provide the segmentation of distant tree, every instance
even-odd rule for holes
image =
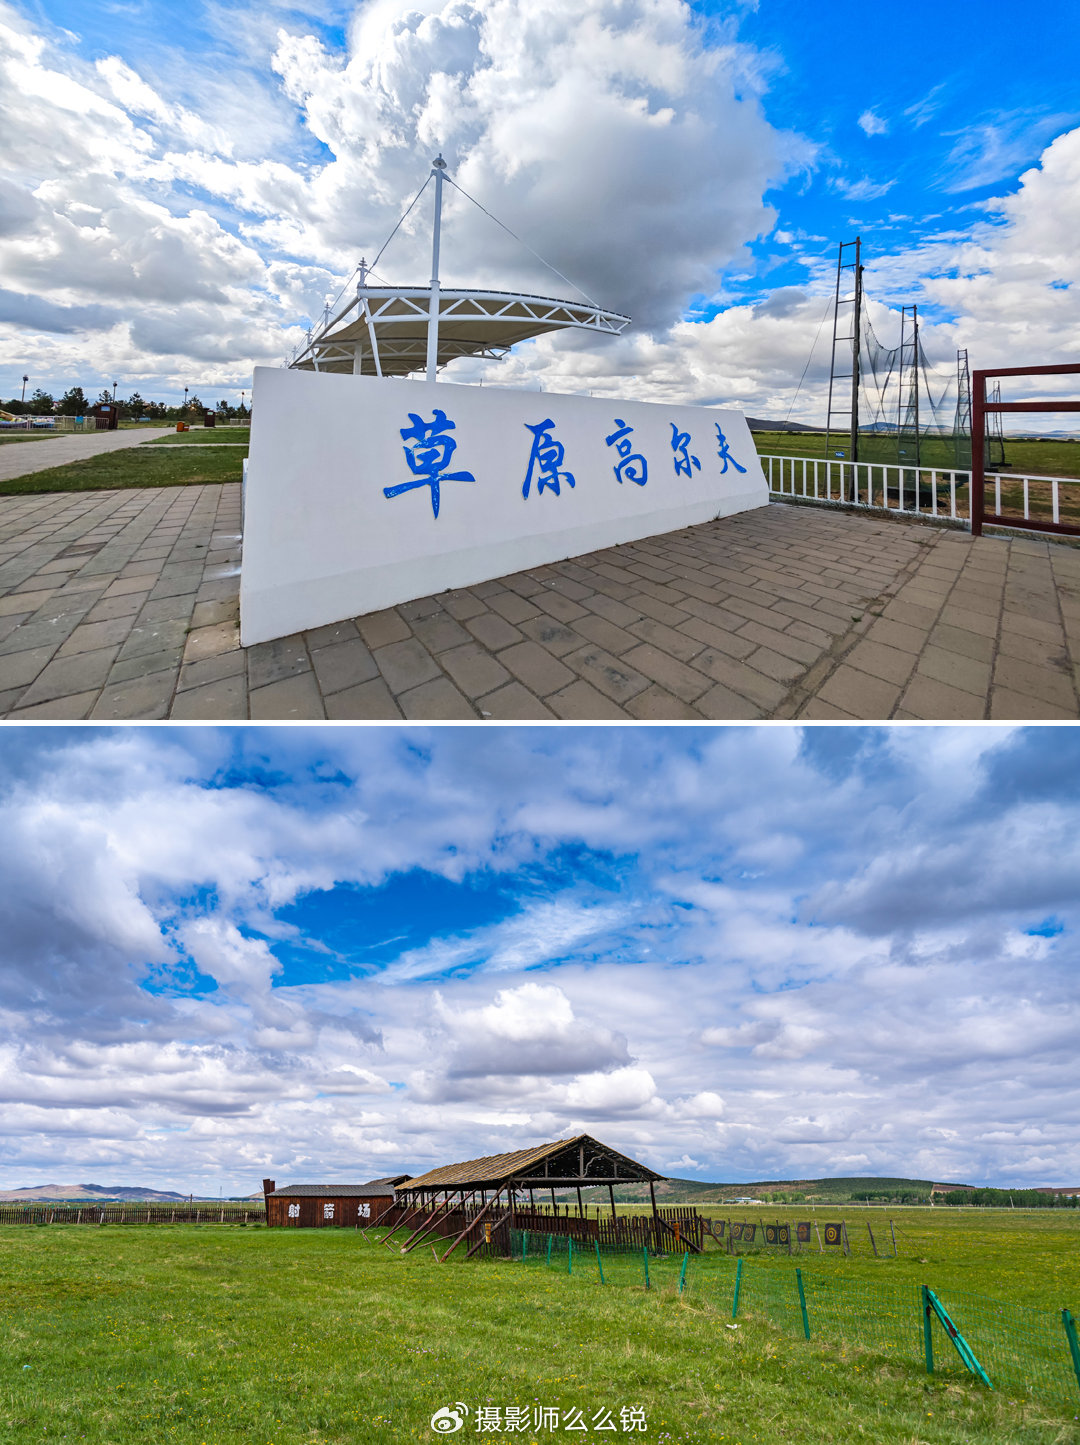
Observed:
[[[56,404],[59,415],[76,416],[84,415],[89,408],[90,404],[81,386],[74,386],[63,395]]]
[[[96,402],[95,405],[113,405],[113,400],[111,392],[107,389],[103,389]]]
[[[188,405],[188,410],[196,413],[201,412],[205,409],[203,404],[197,394],[193,394],[190,398]]]
[[[4,410],[14,415],[21,415],[28,412],[29,406],[19,398],[12,398],[10,401],[0,402],[0,409]]]
[[[147,404],[136,390],[129,398],[120,403],[120,415],[126,419],[138,419],[148,414],[146,410]]]
[[[33,392],[27,407],[27,411],[35,415],[47,415],[52,414],[55,408],[54,398],[48,393],[39,388]]]

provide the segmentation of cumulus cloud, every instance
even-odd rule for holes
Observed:
[[[0,755],[0,1084],[8,1143],[4,1182],[110,1176],[180,1186],[250,1190],[261,1177],[374,1176],[588,1131],[656,1168],[703,1178],[761,1179],[855,1172],[1051,1183],[1076,1173],[1075,1090],[1068,1081],[1078,1025],[1075,877],[1080,744],[1070,731],[983,729],[715,730],[431,730],[8,731]],[[481,899],[488,921],[466,930],[440,915],[450,897]]]

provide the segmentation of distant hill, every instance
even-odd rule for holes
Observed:
[[[824,432],[825,428],[800,423],[772,421],[750,417],[746,417],[746,422],[751,432],[772,432],[776,433],[791,432]]]
[[[855,1177],[739,1182],[704,1182],[670,1177],[654,1186],[658,1204],[697,1203],[719,1203],[729,1198],[752,1196],[763,1198],[776,1194],[799,1195],[808,1202],[841,1203],[871,1197],[917,1197],[928,1200],[932,1190],[971,1188],[964,1184],[944,1185],[935,1181],[888,1177]],[[649,1200],[648,1184],[619,1186],[615,1191],[616,1201],[629,1203]],[[606,1188],[582,1190],[583,1199],[593,1203],[602,1203],[607,1197]]]
[[[0,1202],[57,1202],[89,1200],[94,1201],[116,1200],[171,1201],[186,1200],[188,1196],[172,1192],[125,1186],[101,1186],[93,1184],[68,1185],[47,1184],[15,1190],[0,1191]]]

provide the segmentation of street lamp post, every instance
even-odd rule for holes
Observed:
[[[22,394],[21,399],[22,403],[25,403],[25,391],[26,385],[29,379],[28,375],[23,375],[22,380]]]
[[[113,383],[112,400],[115,404],[116,397],[116,393],[118,385],[118,381],[114,381]]]
[[[185,385],[184,392],[185,397],[184,408],[186,414],[188,407],[188,398],[189,388]]]

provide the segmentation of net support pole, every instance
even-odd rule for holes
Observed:
[[[861,310],[862,302],[861,237],[855,238],[853,339],[852,344],[852,381],[850,447],[850,456],[852,464],[853,490],[854,496],[855,464],[858,459],[858,436],[859,418],[858,407],[860,376]]]
[[[689,1251],[685,1251],[683,1258],[679,1281],[679,1294],[681,1295],[685,1287],[685,1283],[689,1256]]]
[[[1062,1313],[1062,1320],[1069,1346],[1073,1368],[1077,1381],[1078,1387],[1080,1387],[1080,1344],[1078,1344],[1076,1324],[1068,1308],[1063,1308]]]
[[[435,178],[434,219],[432,249],[432,269],[427,337],[426,378],[430,383],[436,380],[438,349],[440,297],[439,290],[439,269],[443,173],[447,165],[440,154],[433,163],[432,174]]]
[[[734,1320],[737,1316],[743,1266],[743,1260],[740,1256],[737,1261],[736,1273],[733,1294],[732,1317]]]
[[[598,1240],[594,1241],[599,1277],[599,1281],[602,1286],[605,1283],[599,1244]]]

